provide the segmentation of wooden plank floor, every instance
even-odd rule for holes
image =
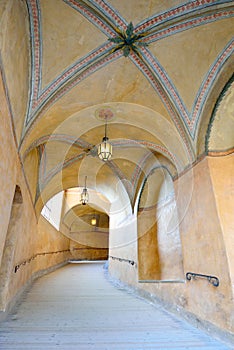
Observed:
[[[22,302],[12,314],[4,322],[0,323],[0,349],[5,350],[51,350],[55,349],[70,350],[80,350],[84,349],[107,350],[173,349],[216,349],[231,349],[225,345],[216,341],[197,329],[164,310],[159,306],[154,305],[112,285],[104,276],[103,264],[97,263],[70,264],[37,280],[30,291],[24,296]]]

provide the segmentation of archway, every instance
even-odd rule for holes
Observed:
[[[0,282],[1,280],[0,289],[0,311],[5,311],[7,307],[8,294],[9,290],[9,286],[12,269],[16,244],[19,234],[18,227],[20,227],[19,223],[21,219],[23,199],[20,187],[16,184],[15,190],[8,227],[6,238],[3,251],[2,260],[0,266]]]

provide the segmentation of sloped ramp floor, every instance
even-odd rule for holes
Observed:
[[[106,350],[174,349],[218,349],[222,350],[230,348],[223,344],[218,342],[199,330],[184,321],[177,318],[161,308],[151,304],[135,295],[115,286],[104,277],[103,263],[80,263],[78,264],[70,264],[35,281],[30,291],[24,295],[21,303],[14,312],[4,322],[0,323],[0,349],[7,350],[52,350],[56,349],[69,350]]]

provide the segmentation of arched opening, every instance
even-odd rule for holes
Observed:
[[[213,156],[218,155],[220,156],[229,154],[233,152],[233,148],[234,146],[233,142],[234,122],[233,114],[234,96],[234,73],[231,78],[226,84],[217,100],[211,116],[209,122],[206,133],[205,140],[205,151],[207,155]]]
[[[139,281],[144,281],[153,280],[157,281],[178,280],[183,279],[183,273],[182,250],[179,230],[177,209],[176,205],[173,182],[168,172],[165,168],[159,167],[152,171],[145,182],[141,195],[138,212],[138,265]]]
[[[73,260],[107,260],[109,251],[109,216],[95,205],[85,205],[85,206],[78,204],[70,209],[63,218],[60,227],[61,232],[66,232],[66,236],[70,238],[70,249]]]
[[[228,151],[232,148],[233,134],[233,84],[234,78],[233,69],[230,69],[233,64],[230,60],[223,69],[223,74],[216,80],[205,105],[202,112],[197,129],[196,144],[196,151],[198,157],[209,152],[224,150]],[[226,130],[226,134],[224,136],[224,130]],[[216,129],[216,132],[212,131]],[[217,114],[218,110],[220,113]]]
[[[7,307],[7,304],[11,274],[13,266],[15,249],[17,240],[20,233],[18,228],[22,226],[20,224],[22,212],[23,199],[20,187],[16,184],[11,210],[10,218],[6,237],[3,252],[0,268],[0,282],[1,280],[0,289],[0,311],[5,311]]]
[[[80,200],[82,188],[70,188],[58,193],[49,200],[44,206],[41,213],[43,217],[63,235],[69,239],[69,243],[71,256],[71,260],[108,260],[109,244],[109,214],[108,216],[109,207],[108,203],[102,195],[96,191],[89,188],[88,190],[89,196],[89,202],[85,205],[81,205]]]

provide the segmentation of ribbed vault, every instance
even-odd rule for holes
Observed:
[[[77,186],[82,187],[84,176],[88,176],[90,188],[105,195],[111,203],[122,203],[118,189],[121,183],[121,190],[127,197],[132,209],[137,205],[142,187],[151,171],[160,165],[175,178],[205,153],[205,132],[217,99],[233,73],[233,2],[228,0],[166,1],[132,0],[128,1],[70,0],[27,0],[20,2],[3,0],[4,5],[9,8],[2,18],[2,28],[9,33],[8,42],[3,43],[2,52],[5,80],[12,109],[12,118],[15,128],[15,136],[33,202],[38,216],[44,204],[58,192]],[[104,124],[103,111],[112,112],[108,122],[108,134],[114,149],[112,160],[104,165],[97,157],[97,146],[104,135]],[[10,55],[11,41],[20,43],[14,55]],[[16,31],[8,16],[13,16],[17,27]],[[214,128],[216,134],[223,133],[215,123]],[[218,110],[225,109],[223,101]],[[212,134],[212,140],[217,138]]]

